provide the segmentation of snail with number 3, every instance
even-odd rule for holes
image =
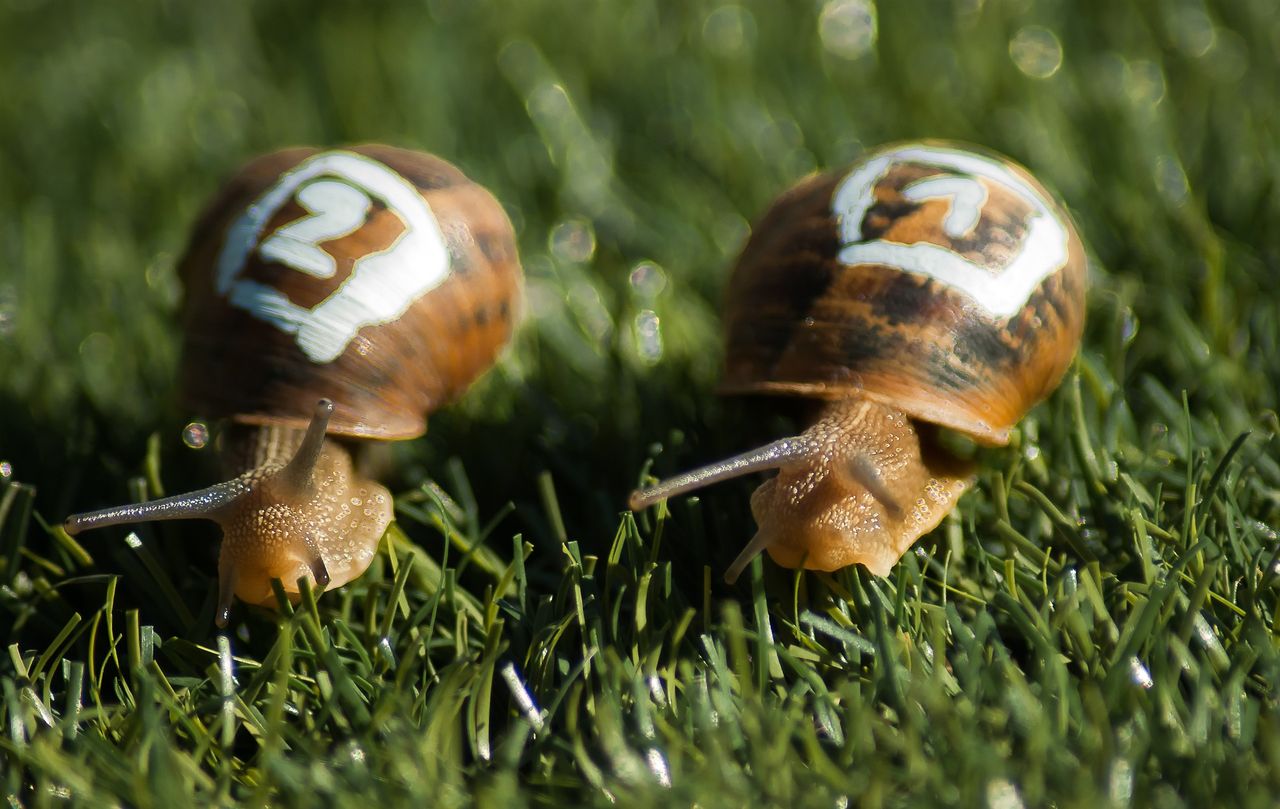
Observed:
[[[754,557],[764,550],[781,566],[829,571],[857,563],[884,576],[913,543],[939,523],[973,481],[974,465],[950,454],[938,441],[940,427],[959,432],[987,445],[1006,445],[1011,427],[1057,386],[1079,346],[1085,314],[1086,257],[1071,219],[1029,174],[1009,160],[953,144],[925,142],[893,145],[873,151],[845,170],[807,178],[779,198],[756,226],[735,268],[727,292],[725,392],[811,397],[824,403],[815,423],[800,434],[632,493],[633,511],[714,482],[760,470],[780,470],[750,498],[758,531],[725,575],[731,583]]]
[[[392,497],[382,484],[358,476],[346,443],[356,439],[407,440],[425,432],[425,414],[458,395],[487,367],[510,338],[520,299],[521,275],[511,224],[496,198],[449,163],[430,155],[385,146],[367,145],[338,150],[291,149],[255,158],[228,182],[198,221],[179,270],[185,288],[182,399],[198,412],[231,420],[222,447],[230,481],[186,495],[73,516],[64,523],[68,533],[126,522],[196,518],[212,519],[222,525],[217,622],[225,626],[234,595],[247,603],[273,605],[272,578],[294,595],[300,577],[335,587],[359,576],[369,565],[392,515]]]

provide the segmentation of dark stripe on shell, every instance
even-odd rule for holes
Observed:
[[[480,232],[473,235],[480,250],[491,263],[500,264],[510,260],[513,253],[513,246],[508,239],[500,234],[496,234]]]
[[[958,393],[970,391],[980,384],[980,380],[965,368],[958,365],[956,355],[945,351],[935,345],[930,350],[926,366],[926,371],[931,382],[941,389]]]
[[[921,203],[913,202],[899,197],[891,200],[879,199],[868,209],[860,226],[863,241],[869,241],[881,239],[884,235],[897,221],[913,214],[921,207]]]
[[[955,356],[964,366],[996,370],[1014,366],[1022,359],[1025,347],[1007,330],[1013,326],[1012,321],[1003,328],[980,317],[963,320],[955,329]]]
[[[876,323],[861,319],[852,319],[838,324],[826,323],[814,324],[814,327],[823,331],[836,331],[839,336],[839,354],[853,372],[857,372],[861,365],[878,365],[888,358],[905,351],[905,342],[899,331],[879,327]]]
[[[934,283],[927,279],[903,272],[894,272],[886,281],[877,294],[870,298],[869,303],[873,314],[886,320],[890,326],[895,326],[920,322],[931,318],[937,293],[932,287]]]

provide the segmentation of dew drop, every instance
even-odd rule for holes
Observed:
[[[1124,345],[1128,345],[1135,339],[1139,329],[1139,321],[1134,311],[1130,308],[1126,307],[1123,312],[1123,316],[1121,330],[1121,340]]]
[[[0,461],[0,479],[7,479],[11,477],[13,473],[13,468],[11,463],[7,461]]]
[[[182,441],[188,448],[195,449],[202,449],[207,445],[209,437],[209,431],[207,425],[202,422],[194,421],[185,426],[182,431]]]
[[[1150,689],[1155,685],[1148,668],[1138,657],[1135,656],[1130,658],[1129,665],[1131,678],[1134,683],[1144,689]]]

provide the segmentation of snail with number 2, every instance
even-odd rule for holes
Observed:
[[[291,149],[255,158],[228,182],[198,221],[179,269],[185,289],[182,399],[199,413],[230,419],[222,453],[231,480],[190,494],[69,517],[64,524],[69,533],[120,523],[189,518],[211,519],[222,525],[217,623],[226,625],[233,596],[252,604],[273,605],[272,578],[295,596],[300,578],[335,587],[364,573],[393,514],[388,489],[357,474],[347,444],[358,439],[403,440],[425,432],[425,414],[458,395],[490,365],[511,336],[520,301],[521,275],[511,223],[494,197],[449,163],[431,155],[378,145],[336,150]]]
[[[726,367],[723,392],[810,397],[823,403],[816,422],[800,434],[632,493],[633,511],[717,481],[761,470],[779,470],[750,499],[758,531],[725,575],[730,583],[763,550],[781,566],[830,571],[857,563],[884,576],[918,538],[936,526],[973,482],[974,465],[949,453],[937,439],[943,427],[988,445],[1006,445],[1011,427],[1057,386],[1077,350],[1083,329],[1087,275],[1085,251],[1070,218],[1026,171],[1007,159],[946,142],[896,144],[872,151],[847,169],[806,179],[780,197],[757,224],[731,276],[726,302]]]

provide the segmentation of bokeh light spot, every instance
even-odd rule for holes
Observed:
[[[630,274],[629,279],[630,285],[635,294],[642,298],[651,300],[657,297],[667,285],[667,279],[665,271],[658,265],[652,262],[644,261],[636,265]]]
[[[17,322],[17,295],[13,285],[0,285],[0,339],[10,336],[15,331]]]
[[[725,4],[709,13],[704,21],[702,34],[707,47],[713,52],[722,56],[732,56],[744,52],[753,44],[756,30],[754,17],[749,11],[736,4]]]
[[[1218,37],[1213,22],[1203,7],[1192,5],[1175,7],[1169,14],[1167,23],[1170,35],[1176,47],[1186,55],[1196,58],[1205,56],[1213,47]]]
[[[1128,63],[1124,76],[1124,91],[1129,100],[1136,105],[1157,106],[1165,95],[1165,82],[1162,70],[1157,64],[1147,60],[1135,60]]]
[[[663,344],[659,316],[652,310],[647,309],[638,313],[635,317],[633,325],[637,351],[641,359],[648,364],[654,364],[661,359],[663,352]]]
[[[1155,182],[1162,195],[1174,205],[1181,205],[1186,201],[1189,191],[1189,185],[1188,180],[1181,164],[1176,158],[1170,155],[1161,155],[1156,158],[1154,169]]]
[[[1039,79],[1045,79],[1054,75],[1062,67],[1063,53],[1060,41],[1054,32],[1042,26],[1030,25],[1019,30],[1010,41],[1009,48],[1010,56],[1016,67],[1027,76]]]
[[[834,56],[850,60],[859,58],[872,49],[876,42],[878,30],[876,8],[872,0],[831,0],[823,8],[819,20],[819,36],[826,51]]]
[[[586,263],[593,257],[596,247],[596,242],[594,230],[590,222],[583,219],[569,219],[558,224],[552,229],[549,239],[549,250],[559,259],[576,263]]]

